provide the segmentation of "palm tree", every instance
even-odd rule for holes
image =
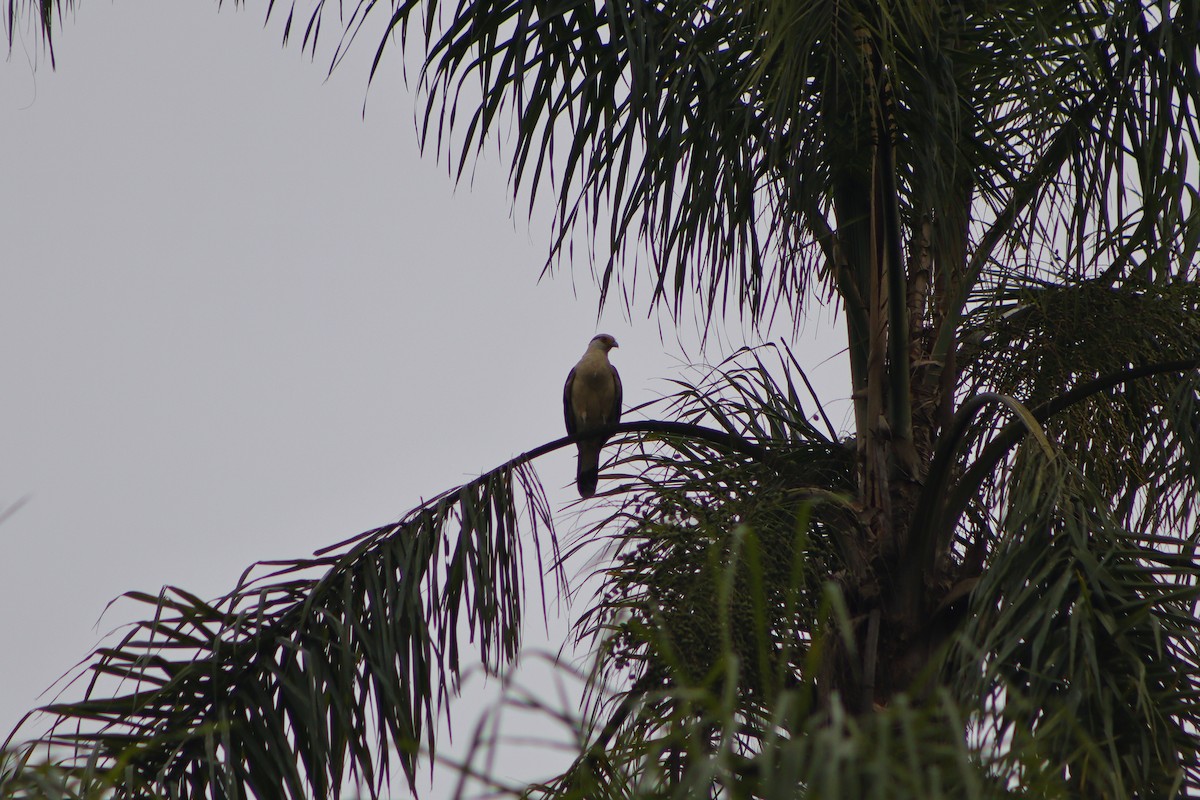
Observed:
[[[753,326],[832,302],[845,316],[855,430],[815,426],[800,359],[786,346],[742,352],[662,405],[664,421],[616,426],[626,477],[592,534],[611,543],[597,598],[575,629],[595,649],[579,758],[566,773],[529,793],[554,797],[843,795],[1141,797],[1200,794],[1196,536],[1200,441],[1199,128],[1200,1],[963,2],[832,0],[605,0],[394,1],[373,70],[394,43],[424,48],[425,142],[465,164],[488,137],[511,129],[512,186],[533,200],[550,191],[557,210],[548,267],[581,235],[593,244],[603,296],[651,277],[650,307],[720,325],[730,312]],[[85,701],[51,707],[59,722],[43,743],[71,749],[88,776],[107,770],[111,794],[335,796],[348,776],[381,793],[396,762],[412,782],[422,743],[434,751],[433,718],[451,697],[469,635],[492,670],[516,659],[524,610],[521,550],[549,542],[546,563],[563,568],[551,512],[529,462],[567,439],[542,446],[380,528],[302,560],[257,567],[225,598],[209,603],[176,588],[141,599],[154,613],[90,662],[96,677],[122,679],[120,692],[99,680]],[[316,1],[306,15],[293,4],[284,14],[315,52],[327,6]],[[335,63],[379,4],[361,0],[344,20]],[[10,18],[35,6],[49,42],[57,3],[10,3]]]

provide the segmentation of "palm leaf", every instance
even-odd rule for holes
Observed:
[[[1032,409],[1057,407],[1055,414],[1041,418],[1049,436],[1060,443],[1071,462],[1078,464],[1091,484],[1120,512],[1125,523],[1143,528],[1181,526],[1195,520],[1195,499],[1200,493],[1192,443],[1197,428],[1195,370],[1180,366],[1154,375],[1153,365],[1185,365],[1200,358],[1200,296],[1191,283],[1165,287],[1112,286],[1092,281],[1075,284],[1012,286],[975,314],[970,346],[962,356],[969,378],[963,392],[996,391],[1018,398]],[[1060,402],[1085,386],[1139,371],[1146,373],[1138,379],[1115,382],[1066,405]],[[986,441],[980,429],[974,440]]]
[[[501,670],[518,654],[523,611],[525,548],[532,541],[541,574],[543,531],[557,549],[544,495],[531,469],[520,459],[420,506],[399,522],[367,532],[304,559],[259,564],[247,571],[234,591],[211,603],[172,586],[155,595],[133,592],[125,596],[154,612],[112,645],[100,648],[86,668],[91,675],[83,700],[47,706],[56,722],[40,744],[74,753],[76,766],[112,773],[114,797],[159,792],[183,796],[235,796],[280,797],[335,796],[352,780],[376,797],[388,787],[394,762],[411,785],[420,748],[436,754],[435,725],[439,709],[449,701],[463,666],[463,637],[471,637],[488,669]]]
[[[1194,699],[1197,689],[1197,574],[1190,536],[1157,528],[1129,530],[1105,509],[1104,500],[1062,454],[1047,459],[1040,449],[1027,449],[1018,459],[1004,514],[996,523],[994,551],[970,601],[970,616],[949,667],[964,701],[977,703],[980,735],[994,744],[1013,775],[1038,775],[1064,781],[1073,796],[1166,796],[1183,785],[1189,793],[1197,788],[1198,720]]]

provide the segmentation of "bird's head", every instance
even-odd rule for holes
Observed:
[[[606,352],[614,348],[619,346],[614,337],[608,334],[598,334],[593,338],[589,344],[589,348],[599,348]]]

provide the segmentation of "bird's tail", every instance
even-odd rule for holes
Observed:
[[[595,494],[598,481],[598,468],[599,458],[602,442],[578,442],[577,488],[581,497],[588,498]]]

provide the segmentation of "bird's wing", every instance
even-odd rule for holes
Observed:
[[[611,424],[615,424],[619,423],[622,409],[623,393],[622,383],[618,372],[616,368],[610,364],[613,381],[613,401],[611,415]]]
[[[571,400],[572,389],[577,369],[573,367],[569,373],[564,386],[563,400],[565,424],[568,435],[575,435],[578,426]]]

